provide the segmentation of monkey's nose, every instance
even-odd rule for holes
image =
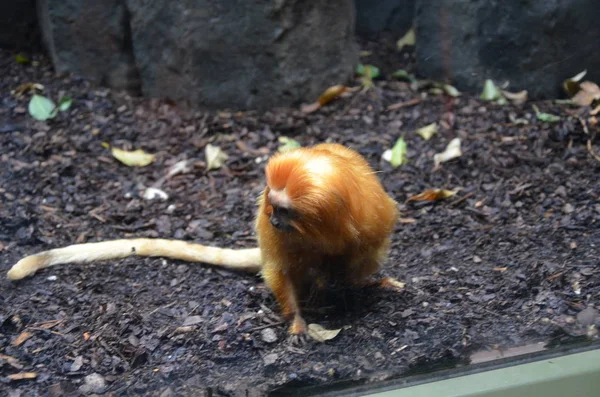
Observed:
[[[282,225],[281,224],[280,220],[275,216],[271,216],[270,218],[270,222],[272,226],[273,226],[277,229],[280,229]]]

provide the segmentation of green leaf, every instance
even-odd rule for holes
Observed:
[[[290,138],[283,136],[279,136],[278,140],[281,145],[279,146],[278,151],[282,153],[298,148],[302,147],[301,146],[298,142]]]
[[[417,80],[414,75],[413,75],[409,73],[405,70],[404,69],[400,69],[392,73],[392,77],[398,80],[411,82],[412,83],[416,82]]]
[[[411,28],[402,38],[397,41],[397,47],[400,51],[403,47],[408,46],[414,46],[416,43],[416,37],[415,33],[414,28]]]
[[[492,80],[488,79],[484,82],[484,87],[480,97],[482,100],[491,101],[497,100],[501,98],[502,98],[502,96],[501,92],[497,86],[496,86]]]
[[[28,106],[28,110],[31,116],[37,120],[44,121],[48,119],[52,118],[56,115],[55,110],[56,110],[56,106],[52,100],[40,95],[34,94],[31,99]]]
[[[380,76],[380,70],[376,66],[370,65],[366,65],[358,64],[355,72],[361,76],[371,79],[374,79]]]
[[[452,97],[456,97],[460,96],[460,92],[453,86],[448,84],[444,84],[443,89],[446,94]]]
[[[536,113],[536,116],[538,120],[546,122],[557,122],[561,120],[562,119],[558,116],[552,114],[540,112],[538,107],[535,105],[533,105],[533,108]]]
[[[205,153],[207,166],[207,170],[217,169],[221,167],[225,162],[228,158],[228,156],[220,147],[214,146],[208,143],[205,148]]]
[[[63,97],[59,100],[58,105],[58,109],[61,111],[65,111],[69,109],[72,104],[72,99],[69,97]]]
[[[21,54],[17,54],[16,56],[15,54],[15,61],[19,64],[26,64],[30,63],[30,59],[25,56]]]
[[[419,135],[425,140],[429,140],[432,136],[436,134],[438,131],[437,123],[434,122],[419,129],[415,132]]]
[[[402,136],[396,142],[392,150],[390,163],[393,167],[397,167],[407,163],[408,162],[407,155],[407,145]]]

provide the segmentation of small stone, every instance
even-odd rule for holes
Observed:
[[[268,366],[269,365],[274,365],[278,358],[278,355],[275,353],[270,353],[272,354],[268,354],[263,357],[264,364]]]
[[[594,324],[595,321],[599,314],[597,310],[590,306],[588,306],[588,307],[577,314],[577,322],[586,327],[590,325]]]
[[[482,260],[479,256],[475,255],[474,257],[473,255],[473,262],[476,263],[481,263],[482,261]]]
[[[562,211],[566,214],[570,214],[574,212],[575,208],[569,203],[568,203],[564,205]]]
[[[266,328],[261,331],[261,337],[264,342],[269,343],[273,343],[277,341],[277,336],[275,332],[272,328]]]
[[[565,197],[567,196],[566,188],[564,186],[560,186],[555,190],[555,194],[564,198]]]
[[[74,360],[70,367],[70,372],[76,372],[80,370],[83,364],[83,357],[81,356],[77,356]]]
[[[79,390],[84,393],[92,393],[101,394],[105,392],[106,388],[106,382],[103,376],[97,373],[93,373],[88,375],[84,378],[84,385],[80,386]]]
[[[26,113],[26,109],[23,107],[22,107],[19,106],[14,108],[14,112],[17,114],[22,114]]]
[[[183,323],[183,326],[189,326],[198,324],[202,322],[203,320],[204,319],[200,316],[196,316],[198,315],[194,316],[189,316],[186,318],[185,319]]]
[[[573,316],[566,316],[564,319],[565,323],[568,324],[573,324],[577,321],[576,320]]]

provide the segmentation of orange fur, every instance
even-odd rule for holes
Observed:
[[[309,285],[323,286],[332,282],[350,285],[363,284],[370,275],[376,272],[387,254],[390,236],[398,216],[395,201],[387,195],[373,171],[363,157],[354,151],[338,144],[321,144],[311,148],[303,148],[273,156],[268,163],[266,169],[267,186],[259,202],[259,209],[256,221],[256,229],[263,262],[262,273],[266,283],[273,292],[287,317],[294,317],[291,333],[303,332],[303,323],[298,305],[299,297],[306,292]],[[280,231],[272,226],[269,219],[273,212],[273,206],[269,199],[270,189],[285,192],[290,200],[292,209],[298,216],[290,222],[293,230]]]

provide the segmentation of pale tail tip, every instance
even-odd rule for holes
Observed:
[[[12,267],[7,273],[7,278],[11,280],[19,280],[35,273],[39,269],[38,262],[40,261],[39,257],[31,256],[22,259],[14,265]]]

